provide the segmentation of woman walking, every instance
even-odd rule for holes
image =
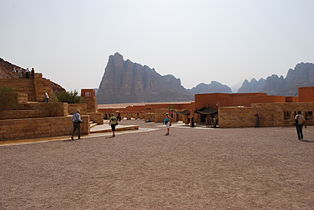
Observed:
[[[169,134],[171,124],[171,120],[168,113],[166,113],[166,116],[163,122],[163,124],[165,124],[166,125],[167,133],[165,134],[166,136],[170,134],[170,132]]]

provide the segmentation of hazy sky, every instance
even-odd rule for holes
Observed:
[[[314,0],[130,0],[0,0],[0,57],[22,67],[34,67],[46,77],[60,84],[67,89],[95,88],[99,86],[109,55],[119,52],[124,58],[154,68],[162,75],[171,74],[181,79],[183,86],[190,88],[202,82],[208,83],[213,80],[219,81],[230,86],[242,83],[244,79],[266,77],[274,73],[285,76],[289,68],[294,68],[298,62],[314,62]]]

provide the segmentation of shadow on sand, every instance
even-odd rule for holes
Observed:
[[[301,142],[310,143],[314,143],[314,140],[303,140],[305,139],[301,140]]]

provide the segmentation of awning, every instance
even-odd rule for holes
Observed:
[[[208,115],[206,114],[214,114],[218,113],[218,110],[211,107],[204,107],[196,111],[196,113]]]
[[[189,115],[190,113],[190,111],[189,110],[186,110],[182,111],[177,111],[176,113],[185,115]]]

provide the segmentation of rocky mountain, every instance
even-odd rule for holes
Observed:
[[[193,100],[193,95],[186,90],[181,84],[180,80],[171,75],[162,76],[153,69],[145,65],[144,66],[133,62],[129,60],[124,60],[122,55],[116,53],[110,56],[101,82],[98,89],[97,94],[98,103],[101,104],[116,103],[139,102],[156,102],[179,101],[186,101]]]
[[[15,65],[10,63],[11,62],[6,61],[1,58],[0,59],[0,79],[14,79],[18,78],[18,75],[13,72],[17,69],[23,69],[20,67]]]
[[[19,66],[13,64],[9,62],[4,60],[5,59],[0,58],[0,81],[1,79],[5,80],[18,79],[19,77],[19,73],[18,75],[17,71],[26,72],[26,69]],[[51,86],[52,90],[55,92],[61,91],[65,91],[65,89],[61,86],[59,84],[55,83],[49,79],[43,78],[43,80],[47,86]]]
[[[263,92],[267,93],[271,95],[296,96],[298,92],[298,87],[307,86],[314,86],[314,63],[298,63],[294,69],[289,69],[287,74],[285,78],[283,76],[279,76],[274,74],[264,79],[263,78],[258,81],[256,79],[252,79],[249,83],[248,79],[244,81],[241,87],[238,91],[239,93],[250,92]]]
[[[189,92],[193,94],[211,93],[232,93],[232,91],[230,87],[226,85],[224,85],[216,81],[213,81],[209,84],[201,83],[191,89],[189,89]]]

